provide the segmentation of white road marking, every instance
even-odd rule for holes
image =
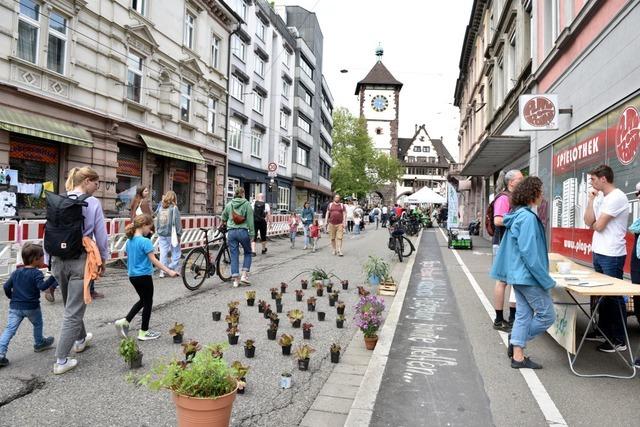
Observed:
[[[532,394],[543,414],[549,426],[559,427],[568,425],[543,385],[535,372],[530,369],[519,369],[527,384]],[[493,320],[494,308],[482,290],[478,283],[461,258],[456,250],[452,248],[452,252],[456,258],[460,267],[465,274],[475,292],[492,322]],[[499,332],[505,347],[508,346],[508,335],[504,332]],[[440,231],[445,239],[448,239],[441,228]]]

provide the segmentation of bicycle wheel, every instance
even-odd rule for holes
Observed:
[[[414,245],[413,244],[407,237],[403,236],[402,235],[403,247],[403,257],[408,257],[412,254],[415,249]]]
[[[201,286],[208,274],[207,274],[209,267],[208,257],[205,249],[201,247],[198,247],[193,249],[188,253],[182,266],[181,273],[184,286],[190,290],[196,290]]]
[[[230,268],[231,261],[229,248],[227,244],[223,242],[223,244],[219,250],[216,263],[217,273],[220,279],[225,282],[231,280],[231,266]]]
[[[404,243],[402,238],[398,238],[396,239],[395,250],[398,256],[400,262],[404,261],[403,260],[403,249]]]

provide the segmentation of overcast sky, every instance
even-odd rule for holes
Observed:
[[[316,13],[324,36],[323,71],[337,106],[347,107],[354,114],[359,114],[357,98],[354,94],[356,83],[365,77],[376,61],[375,50],[380,42],[384,50],[383,62],[393,75],[404,84],[400,96],[399,137],[413,137],[415,124],[426,124],[429,135],[433,138],[443,137],[447,147],[454,157],[458,158],[457,138],[459,123],[458,110],[452,105],[462,43],[472,4],[472,0],[452,0],[444,2],[437,0],[278,0],[275,5],[297,5]],[[348,74],[340,73],[340,69],[348,69]]]

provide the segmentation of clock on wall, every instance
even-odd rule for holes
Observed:
[[[620,117],[616,131],[616,154],[621,164],[626,165],[632,163],[636,156],[640,142],[640,115],[638,111],[635,107],[631,106],[624,109]]]
[[[556,109],[552,101],[543,96],[537,96],[527,101],[524,106],[523,111],[524,120],[530,125],[536,127],[543,127],[552,123],[556,115]]]
[[[371,103],[372,107],[375,111],[380,112],[384,111],[388,106],[388,100],[385,96],[381,95],[377,95],[372,98],[372,99]]]

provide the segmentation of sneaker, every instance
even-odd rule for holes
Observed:
[[[343,257],[344,256],[342,252],[340,251],[338,251],[338,255],[339,257]]]
[[[114,322],[117,333],[125,338],[127,338],[129,331],[129,323],[126,319],[125,317]]]
[[[55,290],[54,288],[49,288],[44,291],[44,296],[47,301],[51,303],[55,302],[55,298],[54,294]]]
[[[240,277],[240,282],[245,285],[250,285],[251,283],[247,275],[242,275],[241,279]]]
[[[509,323],[503,320],[499,320],[495,319],[493,325],[493,329],[509,333],[510,331],[511,333],[511,328],[509,325]]]
[[[304,245],[303,250],[307,250],[308,248],[309,247],[305,246]]]
[[[258,256],[257,255],[257,253],[255,252],[251,252],[252,257]]]
[[[597,350],[603,352],[608,353],[612,353],[621,351],[625,351],[628,349],[627,348],[626,344],[617,342],[613,342],[613,347],[609,342],[605,342],[603,343],[597,347]]]
[[[101,299],[105,297],[104,294],[103,294],[99,292],[95,291],[91,293],[92,300],[93,299]]]
[[[159,278],[164,278],[165,276],[165,275],[164,271],[160,271],[160,273],[158,275]]]
[[[74,343],[74,344],[73,348],[76,353],[80,353],[84,351],[88,347],[89,347],[92,340],[93,336],[91,332],[88,332],[86,336],[82,342],[80,343],[78,342]]]
[[[34,345],[34,351],[37,352],[41,352],[51,348],[54,342],[55,338],[51,336],[49,337],[45,337],[43,341],[40,345]]]
[[[78,363],[76,359],[68,358],[67,357],[66,363],[62,364],[54,363],[53,370],[53,374],[58,375],[63,374],[71,370],[76,367]]]
[[[603,343],[606,341],[603,335],[596,331],[593,331],[588,333],[585,339],[585,340],[590,341]]]
[[[521,361],[517,361],[513,359],[511,361],[511,367],[515,369],[543,369],[542,365],[532,361],[530,358],[526,357]]]
[[[267,253],[267,248],[263,248],[261,252],[261,254],[263,254]]]
[[[152,340],[159,338],[161,334],[159,332],[151,331],[150,330],[146,331],[140,330],[137,339],[141,341]]]
[[[8,365],[9,364],[9,360],[4,356],[0,357],[0,367],[4,367]]]
[[[332,253],[334,256],[337,255],[337,251],[334,249],[332,252]]]
[[[237,279],[234,279],[233,283],[233,287],[235,288],[239,287],[239,279],[235,278]]]

